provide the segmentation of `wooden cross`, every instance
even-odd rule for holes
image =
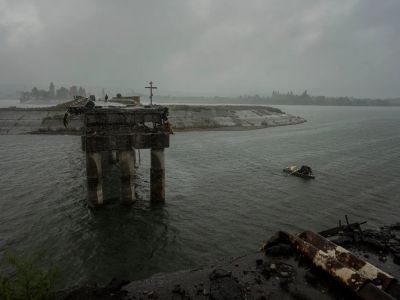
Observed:
[[[157,87],[153,86],[153,82],[151,81],[149,82],[150,86],[146,87],[146,88],[150,89],[150,105],[152,105],[153,91],[153,89],[157,89]]]

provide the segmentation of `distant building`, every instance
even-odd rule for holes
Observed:
[[[20,102],[27,103],[51,103],[56,102],[65,101],[72,98],[76,96],[86,97],[86,92],[83,87],[71,86],[69,89],[62,86],[56,90],[54,83],[51,81],[48,91],[46,90],[39,89],[35,87],[29,92],[20,92]]]

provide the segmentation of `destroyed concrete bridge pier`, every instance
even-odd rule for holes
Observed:
[[[168,109],[167,107],[150,105],[146,106],[106,107],[96,106],[85,112],[82,140],[82,148],[86,154],[87,186],[87,198],[90,207],[98,207],[104,205],[103,186],[106,169],[103,165],[108,162],[119,162],[120,170],[120,197],[123,203],[132,203],[136,200],[135,193],[135,149],[151,149],[150,185],[151,202],[165,202],[165,160],[164,149],[169,147]]]

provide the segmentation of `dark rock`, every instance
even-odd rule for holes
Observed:
[[[230,300],[228,299],[237,300],[242,299],[242,288],[240,284],[232,277],[231,272],[228,272],[222,269],[218,269],[213,271],[210,275],[210,299],[219,300]]]
[[[118,291],[122,288],[121,287],[129,283],[131,281],[126,280],[122,280],[114,278],[113,278],[107,286],[107,288],[108,288],[113,291]]]
[[[178,284],[176,285],[175,285],[172,291],[172,293],[173,293],[181,295],[185,295],[185,290],[181,288],[182,287]]]
[[[386,248],[386,246],[382,242],[375,238],[371,237],[367,237],[363,240],[365,244],[367,244],[372,247],[378,250],[381,250]]]
[[[282,262],[278,264],[277,265],[277,274],[281,277],[283,277],[288,278],[293,276],[294,272],[294,267],[291,265]]]
[[[280,276],[284,278],[287,278],[291,276],[291,274],[289,272],[283,271],[279,273]]]
[[[400,222],[398,222],[390,226],[391,229],[396,230],[400,230]]]
[[[265,249],[265,254],[271,256],[287,256],[292,254],[293,252],[293,247],[290,245],[282,243],[280,243],[269,247]]]
[[[69,292],[68,294],[57,298],[64,300],[118,300],[122,299],[126,295],[126,291],[112,291],[108,288],[102,288],[95,286],[83,286]]]
[[[305,273],[304,277],[305,277],[306,282],[312,286],[317,286],[319,282],[319,278],[318,278],[312,273],[308,273],[310,272],[306,273]]]
[[[152,291],[147,294],[147,295],[149,299],[158,299],[158,294],[156,292]]]
[[[261,272],[261,274],[265,277],[263,278],[269,279],[271,276],[271,271],[269,267],[270,266],[268,266],[264,264],[263,268]]]
[[[397,252],[393,253],[393,262],[396,264],[400,265],[400,252]]]
[[[210,293],[210,291],[206,289],[203,289],[203,294],[204,296],[208,296]]]
[[[379,259],[381,262],[386,262],[387,261],[387,257],[385,256],[380,256]]]
[[[335,237],[330,237],[329,240],[334,243],[338,245],[344,245],[348,244],[353,243],[353,239],[351,237],[347,236],[333,236]]]
[[[232,273],[227,271],[223,269],[216,269],[209,275],[210,280],[214,280],[220,278],[227,277],[231,277]]]
[[[283,277],[279,279],[279,283],[281,287],[285,290],[289,289],[288,288],[288,284],[291,282],[290,278]]]

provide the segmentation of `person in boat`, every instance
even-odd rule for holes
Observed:
[[[300,173],[304,175],[312,175],[312,170],[309,166],[303,165],[298,171],[298,173]]]

